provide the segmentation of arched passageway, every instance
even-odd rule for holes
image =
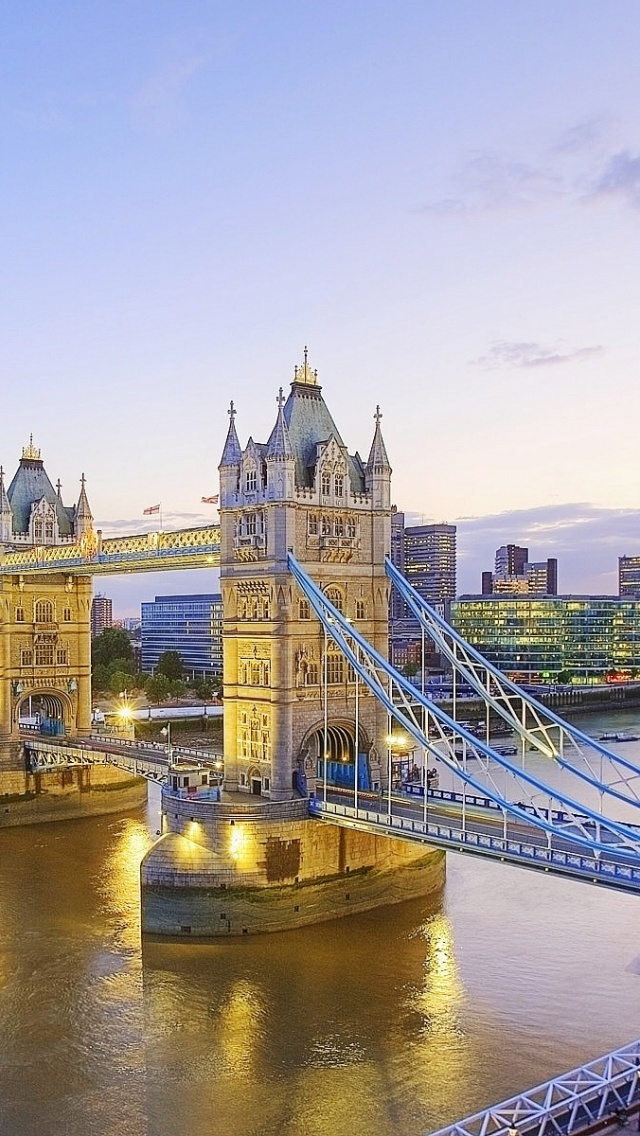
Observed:
[[[59,693],[51,692],[33,691],[24,695],[19,702],[16,710],[18,725],[36,730],[40,733],[59,736],[65,733],[65,711],[70,711],[66,700]]]
[[[326,742],[326,761],[327,783],[353,787],[355,779],[355,756],[356,744],[354,723],[346,721],[333,721],[327,724],[326,733],[324,724],[317,725],[305,738],[302,749],[310,758],[319,780],[323,782],[325,771],[325,740]],[[359,758],[358,763],[358,784],[361,789],[371,788],[368,756],[369,742],[361,728],[358,733]]]

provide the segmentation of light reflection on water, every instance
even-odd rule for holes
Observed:
[[[449,855],[446,894],[287,934],[220,942],[139,944],[138,864],[157,827],[155,800],[146,819],[141,814],[2,831],[0,839],[0,1131],[11,1136],[185,1136],[270,1136],[275,1133],[287,1136],[418,1136],[640,1035],[640,900],[506,866]],[[638,721],[592,719],[589,729],[632,729]]]

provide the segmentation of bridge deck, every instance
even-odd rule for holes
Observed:
[[[436,1132],[433,1136],[526,1136],[530,1133],[540,1136],[575,1136],[582,1133],[625,1127],[640,1108],[640,1040],[630,1044],[560,1076]]]

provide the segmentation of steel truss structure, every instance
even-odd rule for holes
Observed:
[[[636,1111],[640,1102],[640,1040],[628,1045],[512,1098],[436,1132],[431,1136],[508,1136],[514,1132],[523,1136],[533,1131],[538,1136],[572,1136],[586,1129],[603,1128],[608,1119],[622,1127],[628,1122],[630,1113]]]
[[[35,546],[22,549],[0,550],[0,575],[25,576],[29,577],[57,573],[71,576],[109,574],[140,571],[211,567],[218,566],[220,561],[220,533],[219,524],[168,532],[156,532],[103,539],[100,533],[94,534],[94,539],[83,543],[52,546]]]
[[[387,710],[390,722],[398,722],[416,742],[425,755],[423,766],[423,789],[426,803],[426,754],[450,769],[462,785],[464,795],[467,785],[502,812],[506,840],[508,818],[544,833],[549,848],[581,850],[597,858],[604,853],[637,868],[640,855],[640,829],[597,811],[557,787],[550,785],[527,770],[525,764],[516,765],[506,754],[472,733],[419,690],[370,645],[309,577],[290,552],[288,566],[302,593],[309,601],[326,634],[336,645],[353,668],[357,691],[358,683],[364,684]],[[593,780],[602,801],[609,788],[607,783]],[[485,691],[484,701],[499,702],[496,691]],[[354,791],[356,813],[359,806],[357,784]],[[527,696],[514,687],[520,698]],[[603,762],[611,755],[603,751]],[[535,736],[525,723],[526,733]],[[463,829],[466,820],[463,800]]]
[[[485,702],[488,714],[491,710],[504,721],[519,739],[523,757],[528,746],[556,762],[558,766],[578,777],[605,796],[640,805],[640,780],[637,766],[614,753],[566,721],[518,687],[458,634],[407,582],[388,558],[386,564],[387,575],[427,636],[452,667],[453,681],[453,717],[456,717],[456,685],[458,681],[466,683]],[[605,772],[609,774],[607,781],[602,780]]]

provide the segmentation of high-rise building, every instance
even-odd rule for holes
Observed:
[[[396,511],[392,516],[391,559],[415,589],[426,601],[444,614],[456,591],[456,526],[448,524],[436,524],[413,526],[404,526],[405,514]],[[390,657],[395,666],[404,667],[408,663],[417,664],[421,661],[422,639],[420,626],[393,589],[392,594],[390,616]],[[434,668],[440,664],[437,655],[432,649],[424,664]]]
[[[522,575],[524,571],[524,566],[528,559],[528,549],[517,545],[511,544],[498,548],[495,553],[494,570],[495,577],[515,576]]]
[[[545,595],[556,595],[558,578],[557,559],[551,558],[541,562],[530,562],[528,548],[510,544],[496,549],[493,573],[486,571],[482,572],[481,595],[501,594],[506,595],[526,594]]]
[[[113,627],[112,600],[104,595],[98,594],[93,597],[91,607],[91,635],[92,639],[100,635],[104,630]]]
[[[640,598],[640,556],[622,556],[618,558],[618,571],[619,593],[619,597],[631,597]]]
[[[143,671],[150,673],[154,671],[162,654],[167,651],[176,651],[180,656],[185,671],[194,678],[220,676],[222,672],[222,599],[220,594],[156,596],[154,602],[144,602],[141,606],[141,666]]]

